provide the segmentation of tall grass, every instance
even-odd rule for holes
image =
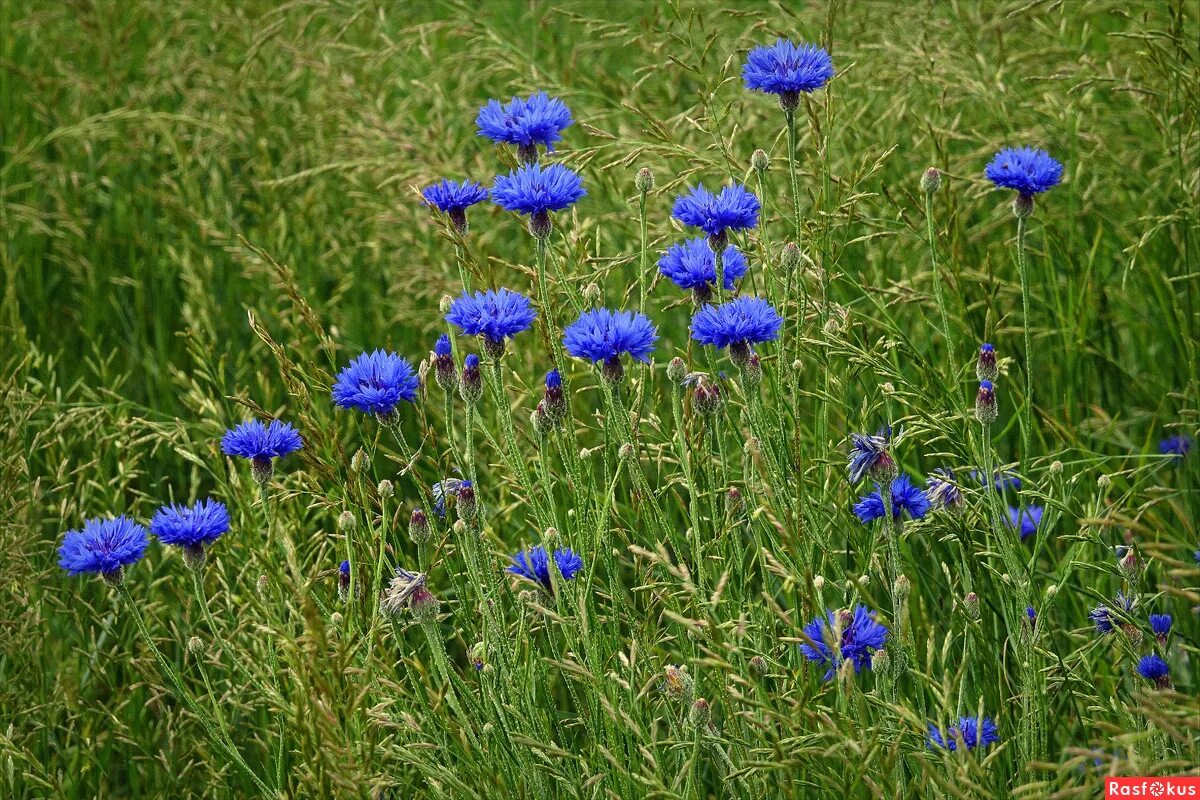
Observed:
[[[1200,764],[1197,453],[1177,463],[1158,454],[1158,439],[1200,427],[1198,13],[1189,2],[702,4],[292,2],[286,5],[182,2],[0,5],[0,364],[0,547],[6,553],[0,651],[0,783],[6,797],[517,797],[1096,796],[1104,774],[1176,774]],[[558,219],[548,248],[549,304],[560,329],[585,302],[644,307],[662,333],[653,367],[634,369],[616,397],[588,366],[565,359],[575,415],[568,432],[541,442],[528,423],[556,347],[537,330],[521,335],[505,362],[506,395],[485,394],[473,426],[431,381],[401,424],[415,460],[373,421],[331,408],[331,376],[360,350],[386,347],[420,361],[445,327],[438,303],[461,288],[457,248],[475,286],[504,286],[536,296],[537,253],[521,222],[493,208],[473,210],[471,232],[460,244],[420,205],[418,189],[443,176],[489,181],[516,159],[474,135],[474,112],[487,100],[539,90],[564,98],[577,120],[554,157],[583,173],[589,197]],[[764,223],[737,242],[751,264],[741,292],[770,295],[786,314],[784,337],[764,349],[760,406],[726,360],[689,343],[690,298],[643,269],[684,234],[669,218],[672,199],[688,185],[762,180]],[[228,502],[235,527],[212,551],[199,594],[178,556],[158,547],[128,574],[127,588],[169,670],[165,675],[121,595],[100,581],[68,580],[54,561],[62,532],[97,514],[149,518],[161,503],[212,495]],[[954,468],[969,508],[884,530],[859,524],[844,469],[846,436],[888,425],[903,431],[892,450],[906,473]],[[783,113],[740,85],[745,50],[780,36],[826,45],[839,75],[797,111],[798,234]],[[828,681],[797,649],[812,616],[861,602],[876,610],[894,636],[888,666]],[[1032,307],[1023,316],[1010,200],[982,180],[983,164],[1001,145],[1044,146],[1067,166],[1067,182],[1039,201],[1026,238]],[[358,567],[348,600],[337,597],[337,563],[374,564],[381,547],[387,564],[424,571],[443,611],[435,624],[376,624],[371,570]],[[288,418],[303,431],[306,450],[282,463],[265,511],[247,468],[219,454],[221,432],[248,416]],[[477,539],[437,522],[433,542],[419,551],[404,533],[411,509],[471,454],[484,516]],[[585,572],[548,594],[501,573],[511,552],[546,541],[546,527],[585,558]],[[1039,534],[1020,544],[995,519],[991,497],[966,474],[991,462],[1022,473],[1021,503],[1047,507]],[[1002,744],[974,754],[927,751],[925,726],[980,712],[997,719]],[[1156,691],[1133,674],[1151,611],[1174,614],[1171,692]],[[707,427],[664,371],[674,355],[696,371],[729,373],[720,421]],[[1001,352],[1000,418],[986,441],[972,415],[974,349],[985,340]],[[1137,595],[1132,634],[1096,635],[1087,612],[1120,590]],[[1029,452],[1019,430],[1026,332],[1036,354]],[[946,176],[928,209],[918,179],[932,165]],[[643,219],[633,175],[643,166],[655,177]],[[889,573],[889,543],[912,591],[901,601]],[[786,241],[805,250],[795,275],[780,268]],[[1143,569],[1122,573],[1116,546],[1131,545]],[[761,147],[772,163],[756,176],[749,155]],[[1028,603],[1038,612],[1033,635],[1019,622]],[[982,600],[977,623],[963,602],[971,590]],[[935,292],[933,263],[943,281],[945,322]],[[293,565],[270,542],[290,542]]]

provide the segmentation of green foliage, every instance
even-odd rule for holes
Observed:
[[[1197,7],[1188,2],[963,3],[380,3],[358,0],[275,3],[0,3],[0,548],[5,555],[0,633],[0,785],[4,797],[519,797],[1096,796],[1102,774],[1178,774],[1200,763],[1198,460],[1160,457],[1158,439],[1200,427],[1200,78]],[[633,367],[616,393],[588,365],[566,362],[572,424],[542,440],[529,422],[556,351],[543,324],[519,336],[471,417],[430,380],[395,436],[371,419],[332,409],[331,376],[359,351],[387,347],[420,362],[445,328],[438,302],[461,289],[460,266],[477,286],[508,286],[546,304],[559,331],[597,291],[609,307],[644,307],[663,335],[652,368]],[[744,182],[765,199],[764,225],[739,241],[751,266],[742,290],[770,296],[786,315],[784,338],[762,349],[762,386],[686,339],[692,300],[652,272],[659,253],[684,235],[669,218],[674,195],[693,183]],[[521,221],[488,205],[472,209],[470,234],[457,238],[420,203],[419,189],[444,176],[489,182],[516,158],[475,135],[474,114],[485,101],[541,89],[565,99],[577,121],[554,156],[583,173],[589,196],[556,219],[547,254],[549,304],[538,299],[536,250]],[[228,503],[235,527],[211,552],[199,592],[177,553],[155,545],[125,583],[154,647],[120,591],[58,570],[54,549],[86,517],[125,513],[147,521],[161,503],[212,495]],[[870,529],[849,512],[860,492],[845,481],[846,437],[890,423],[903,432],[892,450],[904,472],[953,467],[967,499],[964,512]],[[739,69],[747,49],[782,36],[824,44],[839,74],[796,112],[800,233],[791,199],[785,117],[772,99],[743,91]],[[798,651],[808,619],[862,602],[893,631],[885,666],[828,681]],[[1066,183],[1039,198],[1025,237],[1031,308],[1024,319],[1011,198],[985,182],[982,167],[1001,145],[1043,146],[1066,165]],[[219,454],[221,432],[250,416],[287,418],[303,432],[306,450],[283,461],[265,503],[245,466]],[[456,531],[434,516],[433,539],[419,547],[406,536],[412,508],[430,509],[429,485],[457,470],[476,475],[481,517]],[[1021,501],[1047,507],[1039,534],[1022,543],[997,521],[1000,503],[967,476],[994,463],[1022,475]],[[551,593],[502,573],[511,552],[554,540],[584,556],[584,572]],[[394,565],[424,573],[441,610],[435,621],[383,618],[376,597]],[[997,719],[1002,744],[971,755],[926,751],[925,725],[979,712]],[[1000,419],[985,437],[973,416],[975,348],[985,340],[1001,352]],[[721,414],[707,423],[665,373],[673,355],[697,372],[728,372]],[[1154,644],[1146,613],[1173,613],[1172,691],[1155,691],[1131,671]],[[1138,598],[1126,631],[1098,637],[1086,614],[1121,590]],[[1026,332],[1035,356],[1035,406],[1025,406]],[[644,202],[646,247],[634,174],[646,167],[656,182]],[[783,244],[794,239],[806,255],[795,274],[780,267]],[[944,173],[927,209],[919,178],[929,165]],[[351,560],[354,583],[345,600],[336,591],[339,561]],[[1131,544],[1140,568],[1121,571],[1115,546]],[[973,590],[983,602],[975,623],[962,599]],[[771,158],[761,177],[749,165],[759,147]]]

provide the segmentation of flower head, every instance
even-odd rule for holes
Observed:
[[[941,749],[953,752],[957,750],[960,741],[970,750],[987,747],[999,741],[997,726],[990,717],[962,717],[957,724],[951,725],[943,730],[931,722],[928,727],[927,744],[928,749]]]
[[[979,381],[995,381],[999,375],[999,369],[995,349],[993,345],[989,343],[985,343],[980,346],[976,367],[976,374]]]
[[[1113,613],[1107,605],[1101,603],[1090,611],[1088,617],[1094,624],[1097,632],[1106,634],[1115,631]],[[1133,610],[1134,604],[1133,599],[1126,597],[1123,593],[1118,592],[1115,599],[1115,604],[1120,611],[1127,614]]]
[[[693,317],[690,330],[692,340],[721,349],[728,347],[744,351],[747,356],[752,345],[775,340],[784,321],[772,305],[764,299],[756,296],[740,296],[718,306],[707,305],[698,310]]]
[[[99,574],[111,581],[119,581],[124,567],[135,563],[142,558],[148,545],[147,529],[126,516],[119,516],[111,519],[94,519],[86,520],[82,529],[67,531],[59,550],[59,566],[72,575],[91,573]]]
[[[828,667],[823,680],[831,679],[844,661],[853,661],[856,673],[864,667],[870,669],[873,652],[884,647],[888,636],[888,629],[876,620],[875,613],[863,605],[857,605],[854,609],[835,612],[827,610],[804,627],[804,633],[811,642],[800,643],[800,650],[807,659]]]
[[[164,544],[187,548],[205,547],[213,543],[230,528],[230,520],[226,506],[222,503],[211,498],[199,501],[190,507],[172,504],[161,507],[151,521],[150,532]]]
[[[563,338],[564,346],[571,356],[590,360],[594,362],[606,362],[618,360],[623,353],[639,361],[648,362],[658,336],[655,326],[641,312],[615,311],[601,307],[592,310],[584,311],[577,320],[566,327]]]
[[[661,258],[658,263],[660,273],[681,289],[699,290],[702,296],[707,296],[716,282],[716,265],[715,254],[704,237],[696,237],[671,246]],[[743,255],[733,246],[729,245],[724,249],[722,259],[724,278],[724,290],[733,290],[735,282],[747,272],[747,264]]]
[[[1009,507],[1007,515],[1009,527],[1019,532],[1022,541],[1035,533],[1041,525],[1044,513],[1044,507],[1039,505],[1030,505],[1024,508]]]
[[[1173,456],[1173,461],[1182,461],[1184,457],[1188,455],[1194,445],[1194,441],[1190,436],[1184,435],[1175,435],[1164,439],[1159,442],[1159,450],[1161,454]]]
[[[780,96],[780,102],[786,107],[795,108],[799,93],[809,93],[824,86],[834,75],[832,60],[826,50],[815,45],[805,43],[797,44],[780,38],[772,45],[762,45],[751,50],[743,67],[743,77],[746,88]]]
[[[522,550],[512,556],[512,565],[508,567],[507,571],[540,584],[549,590],[552,586],[549,563],[549,555],[543,546],[539,545],[529,550]],[[572,580],[583,567],[582,559],[569,548],[559,548],[554,551],[553,556],[561,577],[565,580]]]
[[[528,297],[504,288],[471,294],[465,293],[453,301],[450,310],[444,319],[460,328],[468,335],[483,336],[486,349],[493,354],[504,352],[504,340],[530,328],[537,315]]]
[[[1154,682],[1159,689],[1169,688],[1171,684],[1168,665],[1157,653],[1152,653],[1141,658],[1136,668],[1137,673],[1140,677]]]
[[[953,471],[939,467],[927,478],[926,493],[932,507],[953,510],[959,509],[963,506],[964,500],[961,490],[954,482]]]
[[[545,167],[535,164],[528,164],[505,176],[497,176],[492,189],[493,201],[507,210],[526,215],[537,215],[568,208],[585,195],[580,175],[560,164],[556,163]]]
[[[924,491],[915,485],[907,474],[900,474],[891,483],[891,501],[893,517],[898,521],[905,512],[912,519],[921,519],[930,511],[931,504]],[[867,524],[883,517],[885,513],[882,497],[878,488],[853,505],[853,512],[863,523]]]
[[[396,574],[383,594],[380,604],[381,611],[386,615],[393,618],[401,618],[406,611],[411,613],[416,621],[423,623],[432,621],[436,619],[440,604],[436,597],[428,590],[426,583],[426,575],[422,573],[413,573],[397,567]]]
[[[1160,641],[1165,641],[1169,634],[1172,627],[1173,620],[1171,614],[1152,614],[1148,616],[1151,629]]]
[[[452,180],[445,179],[424,189],[422,195],[426,203],[437,208],[444,213],[462,212],[471,206],[487,199],[488,195],[487,189],[480,184],[467,180],[460,183]]]
[[[889,426],[875,435],[851,434],[851,448],[849,456],[849,479],[852,485],[856,485],[869,475],[878,482],[886,482],[895,476],[896,472],[895,462],[890,455],[888,448],[891,431]]]
[[[395,353],[382,350],[376,350],[370,353],[362,353],[339,373],[332,389],[332,399],[337,406],[346,409],[356,409],[362,412],[382,416],[390,415],[401,402],[415,402],[420,380],[409,361]]]
[[[987,178],[998,187],[1016,190],[1021,195],[1030,196],[1044,192],[1055,186],[1060,182],[1063,171],[1063,166],[1044,150],[1023,147],[1002,149],[987,166],[985,172]]]
[[[484,136],[499,144],[504,143],[517,145],[524,160],[529,161],[536,159],[536,146],[541,145],[553,152],[555,143],[561,139],[561,131],[574,123],[569,109],[559,98],[550,98],[545,92],[538,92],[525,99],[514,97],[506,105],[494,99],[488,101],[480,110],[476,120],[479,136]]]
[[[250,420],[242,423],[224,434],[222,441],[222,450],[227,455],[251,459],[255,478],[261,484],[265,484],[270,479],[272,472],[272,459],[283,456],[302,449],[303,442],[299,434],[290,424],[275,419],[266,425],[258,420]]]
[[[677,198],[672,213],[674,218],[686,225],[701,228],[710,238],[723,239],[729,230],[751,229],[757,226],[760,207],[759,199],[742,185],[734,184],[724,187],[717,196],[710,192],[702,185],[698,185],[687,194]],[[723,248],[725,242],[719,242]]]
[[[463,481],[457,478],[445,478],[441,481],[435,482],[431,488],[431,492],[434,502],[433,509],[436,515],[444,519],[446,513],[446,505],[447,499],[451,496],[457,497]]]

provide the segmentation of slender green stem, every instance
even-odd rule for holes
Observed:
[[[795,116],[795,110],[785,110],[785,116],[788,144],[788,159],[790,186],[795,222],[795,235],[797,245],[801,245],[801,212],[799,198],[799,185],[797,173],[797,138]]]
[[[639,294],[639,310],[645,311],[646,305],[648,250],[648,228],[647,205],[647,192],[641,191],[639,199],[640,247],[638,278]]]
[[[1027,220],[1018,216],[1017,227],[1017,254],[1022,296],[1023,332],[1025,355],[1025,396],[1022,408],[1022,451],[1020,460],[1023,472],[1030,455],[1030,441],[1032,436],[1034,400],[1033,387],[1033,352],[1031,344],[1031,335],[1030,298],[1025,242],[1027,231]]]
[[[925,197],[925,206],[928,240],[930,251],[932,277],[936,300],[939,308],[942,326],[942,332],[947,350],[952,381],[956,382],[959,378],[956,353],[956,344],[951,335],[941,279],[940,272],[937,261],[935,229],[933,220],[932,193],[926,192]]]

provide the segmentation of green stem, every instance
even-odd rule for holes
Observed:
[[[952,381],[956,383],[959,377],[956,356],[956,347],[950,331],[948,317],[936,254],[936,241],[932,205],[932,193],[927,192],[925,196],[925,205],[928,241],[930,250],[931,267],[935,296],[939,309],[942,325],[942,332],[947,349]]]
[[[1022,296],[1023,318],[1023,333],[1025,353],[1025,396],[1022,408],[1022,451],[1020,460],[1023,472],[1029,457],[1030,440],[1032,435],[1034,399],[1033,388],[1033,353],[1031,341],[1030,297],[1025,242],[1027,231],[1027,220],[1018,216],[1017,227],[1017,254]]]

